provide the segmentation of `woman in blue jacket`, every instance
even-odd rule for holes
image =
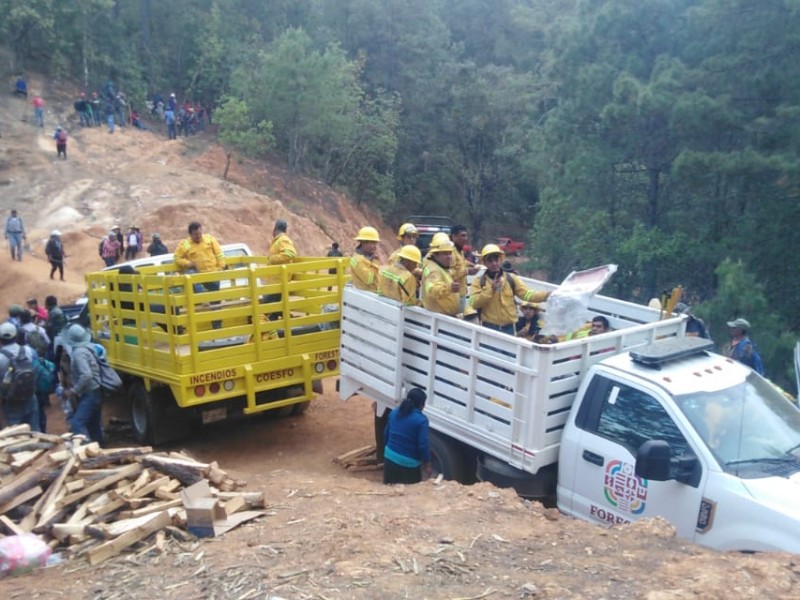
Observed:
[[[384,437],[386,444],[384,451],[384,484],[404,483],[409,484],[421,482],[421,466],[425,471],[427,476],[431,476],[431,461],[428,432],[429,426],[427,417],[422,413],[426,400],[426,393],[418,388],[412,388],[399,406],[391,411],[385,430]]]

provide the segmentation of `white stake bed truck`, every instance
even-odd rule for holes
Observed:
[[[341,325],[340,397],[360,394],[375,400],[378,415],[398,405],[410,387],[422,387],[429,397],[424,412],[429,417],[434,470],[466,484],[479,479],[514,488],[523,496],[546,497],[556,491],[559,509],[569,515],[606,524],[624,523],[645,517],[662,516],[675,526],[678,536],[716,549],[800,552],[800,411],[767,381],[743,365],[709,352],[710,341],[685,336],[685,315],[661,320],[657,310],[597,295],[589,305],[590,313],[607,316],[613,332],[550,345],[536,344],[421,308],[406,307],[364,291],[345,289]],[[528,288],[552,290],[554,285],[525,278]]]

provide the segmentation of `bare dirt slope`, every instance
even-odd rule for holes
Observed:
[[[657,521],[610,529],[575,521],[485,483],[467,487],[449,482],[426,482],[417,486],[384,487],[377,472],[351,473],[332,463],[333,457],[372,442],[371,403],[359,397],[342,404],[329,380],[324,394],[303,416],[285,419],[256,418],[207,428],[182,445],[201,459],[218,461],[221,467],[268,495],[270,506],[263,518],[210,541],[169,542],[163,550],[145,545],[95,568],[77,560],[29,575],[0,580],[0,598],[213,598],[358,599],[443,598],[646,598],[650,600],[748,598],[797,598],[800,584],[800,564],[795,556],[722,554],[673,539],[671,528]],[[375,220],[354,208],[344,197],[306,180],[292,179],[276,168],[234,162],[228,182],[221,179],[225,154],[205,136],[172,142],[150,133],[127,130],[108,135],[103,128],[80,131],[67,117],[72,100],[51,90],[44,132],[21,120],[23,104],[8,97],[0,99],[0,207],[4,216],[17,206],[29,226],[32,255],[13,265],[0,253],[0,305],[53,293],[67,300],[83,292],[82,273],[100,266],[96,242],[111,224],[139,225],[146,234],[157,229],[171,245],[183,237],[187,221],[199,219],[223,241],[244,241],[263,252],[275,217],[286,217],[300,252],[319,255],[334,238],[351,250],[350,239],[360,225]],[[50,282],[41,249],[50,228],[62,229],[69,257],[66,283]],[[57,162],[50,134],[57,121],[70,128],[69,161]],[[50,408],[52,431],[64,431],[54,406]],[[383,227],[383,236],[390,240],[392,232]]]
[[[11,208],[17,208],[26,223],[32,260],[8,267],[7,260],[0,276],[0,303],[11,303],[32,294],[40,297],[53,292],[65,302],[83,293],[83,273],[103,267],[97,251],[99,240],[117,223],[126,231],[132,224],[140,227],[147,241],[156,230],[171,249],[186,236],[188,222],[198,220],[223,243],[247,242],[256,253],[266,253],[275,219],[283,218],[289,222],[289,233],[301,255],[325,255],[332,241],[339,241],[345,254],[354,250],[353,237],[361,226],[371,224],[381,228],[387,252],[394,246],[393,233],[366,210],[357,208],[341,194],[305,178],[291,176],[280,167],[249,162],[234,155],[226,181],[222,179],[227,155],[207,134],[170,141],[160,131],[146,132],[127,127],[108,134],[106,127],[80,128],[75,121],[72,96],[35,78],[29,83],[32,90],[45,90],[45,128],[34,127],[32,106],[9,95],[0,96],[0,214],[4,222]],[[61,230],[67,255],[67,283],[53,286],[38,263],[44,260],[43,246],[52,228]],[[57,160],[53,132],[59,123],[69,131],[68,161]],[[5,244],[0,257],[8,256]]]

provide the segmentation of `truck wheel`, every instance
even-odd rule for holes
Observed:
[[[444,435],[434,431],[430,431],[429,436],[432,464],[434,475],[441,474],[445,479],[458,481],[467,484],[475,482],[475,471],[471,457],[474,461],[474,455],[460,443]]]
[[[175,403],[168,388],[157,388],[148,393],[142,380],[136,379],[129,389],[129,396],[131,404],[131,421],[134,438],[138,443],[146,445],[155,445],[177,440],[187,437],[191,430],[190,422]]]
[[[557,484],[557,465],[549,465],[544,467],[535,475],[529,473],[516,468],[498,459],[488,456],[483,456],[478,462],[478,478],[482,481],[490,482],[501,488],[513,488],[521,497],[541,500],[551,498]]]

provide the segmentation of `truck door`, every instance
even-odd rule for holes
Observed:
[[[670,444],[672,458],[697,455],[671,415],[667,405],[656,392],[596,375],[588,387],[582,404],[575,418],[575,428],[571,430],[571,440],[562,440],[562,445],[571,445],[569,465],[562,465],[565,477],[558,482],[561,488],[571,488],[571,503],[567,512],[585,519],[609,523],[623,523],[646,517],[661,516],[676,526],[678,537],[693,540],[700,515],[706,511],[702,497],[707,471],[701,462],[695,467],[700,471],[696,487],[673,480],[661,482],[643,479],[635,475],[635,456],[641,444],[649,440],[664,440]]]

